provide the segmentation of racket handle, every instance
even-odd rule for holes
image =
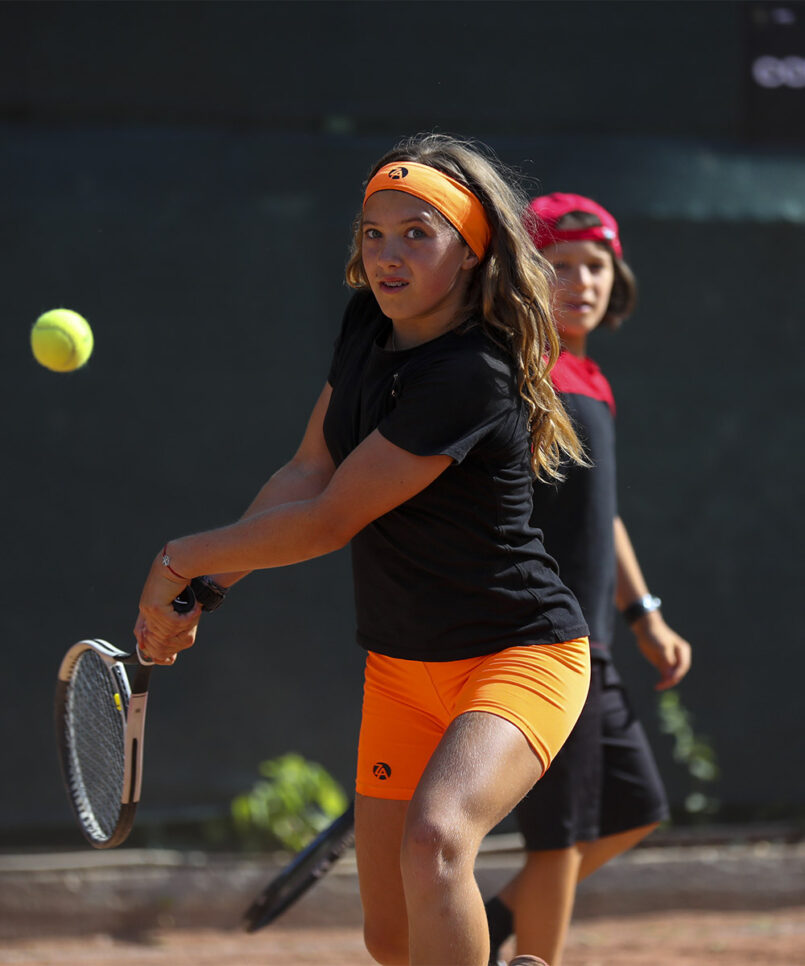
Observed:
[[[189,584],[173,599],[173,608],[178,613],[187,613],[193,610],[196,602],[196,597]]]
[[[193,610],[196,602],[195,595],[189,584],[174,598],[172,604],[174,610],[178,613],[187,613]],[[136,652],[140,663],[145,666],[153,666],[156,662],[145,656],[137,644]]]

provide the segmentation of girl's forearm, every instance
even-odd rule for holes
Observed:
[[[205,574],[223,575],[222,584],[227,587],[233,582],[226,578],[257,570],[289,565],[324,555],[345,545],[348,540],[327,518],[316,498],[258,510],[230,525],[169,541],[169,550],[172,569],[189,578]]]
[[[253,518],[263,512],[278,506],[316,497],[326,488],[331,474],[322,468],[313,468],[291,461],[271,476],[249,505],[241,517],[241,521]],[[216,581],[222,588],[228,588],[249,574],[250,568],[232,572],[202,570]],[[174,543],[171,549],[175,552]]]
[[[276,506],[312,498],[319,495],[326,487],[332,475],[332,469],[321,467],[310,467],[303,463],[292,460],[275,472],[263,486],[242,515],[241,519],[245,519]]]
[[[615,602],[618,609],[622,610],[641,597],[648,593],[648,588],[630,539],[627,531],[620,517],[616,517],[613,524],[616,561],[616,597]]]

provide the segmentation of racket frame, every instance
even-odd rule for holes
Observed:
[[[93,847],[101,849],[114,847],[125,841],[132,827],[142,785],[144,734],[150,676],[155,662],[141,653],[139,645],[134,652],[124,652],[103,639],[85,639],[72,646],[62,660],[57,677],[54,715],[61,770],[68,797],[83,834]],[[120,686],[119,694],[122,707],[124,735],[123,785],[121,795],[121,807],[115,828],[108,838],[95,837],[91,834],[82,815],[82,807],[74,800],[70,749],[66,736],[66,706],[71,675],[78,659],[86,650],[93,650],[106,664],[111,674]],[[189,584],[172,601],[173,610],[181,614],[191,613],[196,605],[196,598]],[[136,669],[131,685],[123,665],[133,665]]]
[[[70,802],[84,836],[93,847],[103,849],[115,847],[125,840],[131,829],[142,786],[144,733],[151,666],[141,664],[136,652],[124,652],[103,639],[85,639],[71,646],[62,660],[58,671],[54,710],[61,771]],[[124,732],[124,757],[120,812],[115,828],[108,837],[93,834],[87,812],[76,799],[73,789],[74,783],[71,747],[67,737],[67,703],[71,676],[78,660],[88,650],[94,651],[105,663],[115,684],[121,701],[120,713]],[[137,668],[131,683],[123,665],[131,665]]]
[[[354,802],[352,802],[341,816],[337,818],[305,847],[270,881],[244,914],[244,927],[247,932],[252,933],[270,924],[291,906],[318,881],[323,877],[354,841]]]

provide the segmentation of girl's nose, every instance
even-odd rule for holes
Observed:
[[[591,284],[592,278],[589,268],[585,265],[581,265],[573,272],[573,284],[579,288],[586,288]]]
[[[587,283],[584,266],[574,268],[566,274],[567,286],[573,289],[581,289],[585,287]]]
[[[398,265],[401,261],[401,255],[399,242],[395,238],[384,237],[378,252],[378,261],[384,265]]]

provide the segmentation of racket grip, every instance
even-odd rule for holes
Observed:
[[[193,610],[196,602],[196,597],[189,583],[173,600],[173,608],[178,613],[187,613]]]
[[[174,599],[172,603],[174,610],[178,613],[187,613],[193,610],[196,602],[196,597],[190,585],[187,585]],[[145,656],[138,645],[136,649],[138,658],[141,664],[145,666],[153,666],[156,662]]]

